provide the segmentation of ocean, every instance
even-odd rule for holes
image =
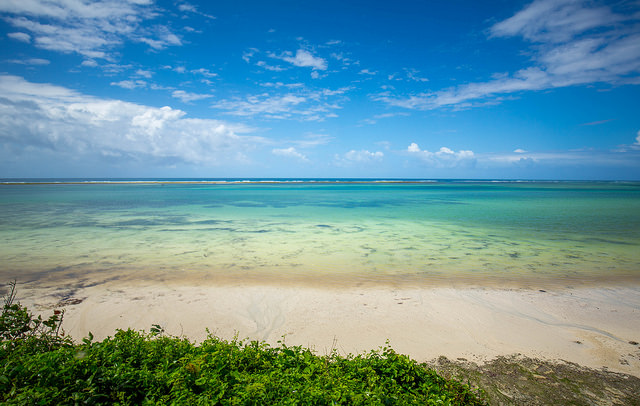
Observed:
[[[0,179],[0,280],[32,281],[71,278],[93,280],[116,278],[209,281],[268,281],[276,283],[299,282],[341,284],[499,284],[519,286],[569,286],[592,283],[640,283],[640,182],[581,182],[329,179],[46,179],[36,180]]]

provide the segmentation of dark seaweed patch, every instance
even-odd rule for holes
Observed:
[[[584,241],[589,241],[605,243],[620,245],[637,245],[637,244],[630,242],[615,240],[606,239],[602,238],[588,238]]]
[[[263,203],[253,202],[235,202],[229,204],[236,207],[250,207],[263,208],[268,207],[268,205]]]
[[[192,222],[192,224],[203,225],[214,225],[222,223],[222,221],[218,220],[202,220],[198,221]]]

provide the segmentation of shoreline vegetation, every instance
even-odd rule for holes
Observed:
[[[167,335],[161,325],[152,325],[149,331],[119,330],[99,342],[91,334],[76,343],[61,329],[65,312],[57,309],[46,319],[34,315],[16,300],[15,282],[9,284],[0,319],[0,387],[4,404],[67,404],[83,402],[90,404],[363,404],[537,405],[558,404],[585,404],[636,405],[640,403],[640,377],[589,368],[565,361],[554,362],[519,356],[501,356],[480,365],[463,358],[450,360],[443,356],[429,362],[420,363],[393,350],[389,344],[362,354],[341,356],[335,347],[325,355],[318,355],[307,347],[286,345],[284,336],[275,347],[263,341],[238,340],[237,336],[228,341],[208,333],[204,341],[196,343],[182,337]],[[79,304],[68,298],[67,305]]]
[[[121,330],[101,341],[95,341],[91,333],[79,343],[74,343],[61,329],[64,313],[58,309],[46,319],[36,316],[15,300],[15,282],[9,286],[0,318],[0,360],[2,367],[0,386],[5,404],[155,404],[349,404],[421,404],[484,405],[484,399],[464,384],[454,379],[444,379],[435,372],[386,346],[365,355],[339,355],[336,350],[322,357],[301,346],[287,346],[282,340],[276,348],[260,341],[224,340],[209,334],[201,344],[195,344],[185,338],[165,336],[161,326],[153,325],[149,333]]]
[[[316,345],[300,345],[295,333],[274,338],[281,330],[273,329],[267,340],[259,339],[260,334],[251,334],[251,339],[238,340],[243,336],[237,331],[226,339],[219,337],[229,335],[222,329],[195,340],[186,318],[179,321],[186,329],[177,331],[164,322],[180,314],[186,317],[186,310],[211,306],[209,302],[196,300],[191,307],[183,307],[178,297],[193,297],[203,292],[173,286],[168,290],[150,290],[148,286],[130,287],[137,296],[128,298],[126,287],[113,285],[102,291],[107,296],[97,297],[97,286],[87,286],[69,291],[60,288],[47,299],[31,287],[29,304],[44,314],[54,312],[54,319],[47,319],[49,331],[75,325],[74,339],[85,338],[74,345],[68,335],[63,336],[64,348],[51,351],[32,341],[39,351],[4,352],[2,383],[5,402],[19,404],[17,396],[27,396],[27,392],[57,391],[55,396],[63,396],[61,385],[38,387],[33,383],[23,383],[20,390],[8,388],[12,380],[6,372],[15,373],[15,365],[28,365],[32,368],[43,368],[49,375],[49,385],[60,377],[67,379],[61,384],[81,390],[76,396],[98,396],[89,401],[96,403],[116,401],[137,404],[144,403],[149,391],[149,381],[160,385],[166,397],[168,388],[178,388],[174,398],[149,398],[147,404],[166,403],[171,399],[179,404],[195,401],[190,396],[212,396],[206,401],[216,405],[214,388],[223,389],[231,397],[218,404],[287,404],[288,399],[297,404],[427,404],[428,394],[415,386],[420,381],[436,392],[435,399],[449,399],[443,404],[539,405],[552,404],[583,404],[640,405],[640,378],[638,373],[621,373],[614,368],[594,368],[542,354],[512,351],[501,355],[478,358],[451,355],[450,351],[458,338],[448,330],[443,331],[426,324],[420,333],[444,338],[430,350],[448,355],[425,358],[396,347],[397,340],[389,340],[385,346],[369,345],[374,351],[347,351],[341,343],[344,338],[334,338],[331,348],[319,351]],[[79,334],[77,321],[82,318],[99,319],[101,314],[103,319],[93,321],[103,325],[107,332],[96,336]],[[135,309],[139,312],[149,312],[148,299],[144,294],[162,298],[150,304],[155,307],[165,306],[134,323],[121,316]],[[212,353],[224,354],[226,379],[219,374],[200,379],[205,371],[210,372],[217,361]],[[632,366],[640,360],[640,345],[635,341],[621,343],[629,353]],[[573,290],[569,295],[577,295],[576,300],[588,312],[602,306],[597,300],[588,304],[583,301],[586,297]],[[549,306],[557,306],[552,292],[530,292],[530,296],[550,301]],[[330,314],[334,309],[323,303],[313,312],[320,328],[327,328],[322,323],[321,307]],[[195,323],[202,329],[217,325],[198,312]],[[96,386],[99,382],[110,385],[112,398],[108,401]],[[245,305],[240,297],[226,296],[220,298],[221,302],[233,302],[232,306],[241,307]],[[267,297],[268,289],[242,286],[250,297],[260,292]],[[170,308],[175,308],[161,324],[154,324],[153,318]],[[500,296],[517,310],[522,310],[512,294]],[[506,327],[495,333],[507,342],[512,332]],[[583,342],[568,343],[574,348],[592,347],[587,339]],[[450,319],[450,325],[465,328],[465,319]],[[534,330],[515,321],[516,328],[526,328],[525,334],[535,334]],[[613,351],[605,347],[588,349],[589,353]],[[346,305],[341,296],[333,296],[338,307]],[[301,383],[308,385],[293,392],[285,390]],[[310,289],[304,293],[309,301],[317,300]],[[394,303],[399,308],[412,302],[407,298],[399,298],[403,304]],[[165,369],[152,370],[146,358]],[[208,287],[211,296],[222,296],[221,291]],[[276,293],[282,301],[288,292],[280,288]],[[327,366],[335,364],[347,369],[337,369],[327,372]],[[70,376],[78,370],[87,372],[86,376]],[[263,370],[255,369],[257,359],[261,359]],[[617,297],[620,291],[610,290],[609,297]],[[364,332],[357,339],[368,345]],[[13,354],[28,358],[7,360]],[[247,365],[254,365],[248,375],[244,375]],[[127,370],[125,359],[134,361]],[[501,310],[493,307],[492,312],[499,316]],[[123,307],[113,306],[117,302],[129,304]],[[630,329],[634,329],[634,320],[629,319]],[[31,378],[38,374],[31,368]],[[433,299],[442,300],[443,296],[436,295]],[[408,293],[395,291],[396,296]],[[54,297],[57,303],[46,302]],[[602,308],[612,316],[616,313]],[[114,309],[109,316],[106,309]],[[109,358],[106,354],[120,354]],[[452,305],[445,300],[444,307]],[[271,307],[264,301],[261,306]],[[440,312],[437,307],[430,310]],[[160,348],[171,348],[164,352]],[[5,351],[7,342],[3,341]]]

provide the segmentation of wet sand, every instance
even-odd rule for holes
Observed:
[[[502,355],[520,354],[529,357],[573,362],[583,366],[640,376],[640,287],[640,283],[606,287],[590,286],[526,289],[497,286],[395,286],[382,284],[369,286],[328,286],[309,284],[244,283],[239,281],[220,283],[137,281],[126,282],[116,280],[76,285],[68,284],[18,283],[18,299],[32,310],[47,315],[53,309],[65,309],[63,329],[77,341],[91,332],[97,340],[112,335],[118,329],[130,328],[149,331],[153,324],[161,325],[167,334],[186,337],[195,341],[205,339],[208,328],[213,335],[226,339],[235,337],[262,340],[274,345],[282,339],[289,345],[308,346],[321,355],[336,349],[341,353],[361,353],[384,346],[387,340],[394,349],[419,361],[426,361],[442,356],[480,362]]]

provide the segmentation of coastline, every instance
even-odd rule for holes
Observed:
[[[336,348],[341,354],[367,352],[385,345],[386,341],[397,351],[408,355],[421,363],[441,356],[478,362],[488,361],[498,356],[517,354],[532,358],[567,361],[591,368],[623,373],[640,377],[640,345],[640,305],[640,284],[587,285],[571,287],[528,288],[499,285],[447,285],[422,286],[382,284],[354,286],[336,286],[317,284],[244,282],[239,280],[215,281],[148,279],[84,281],[76,285],[65,283],[18,282],[18,299],[33,311],[47,315],[54,309],[65,309],[63,329],[78,342],[91,332],[98,341],[120,329],[148,330],[155,324],[162,326],[167,334],[199,341],[206,337],[208,328],[212,334],[225,339],[237,338],[264,341],[274,346],[283,339],[288,345],[303,345],[322,355]]]

